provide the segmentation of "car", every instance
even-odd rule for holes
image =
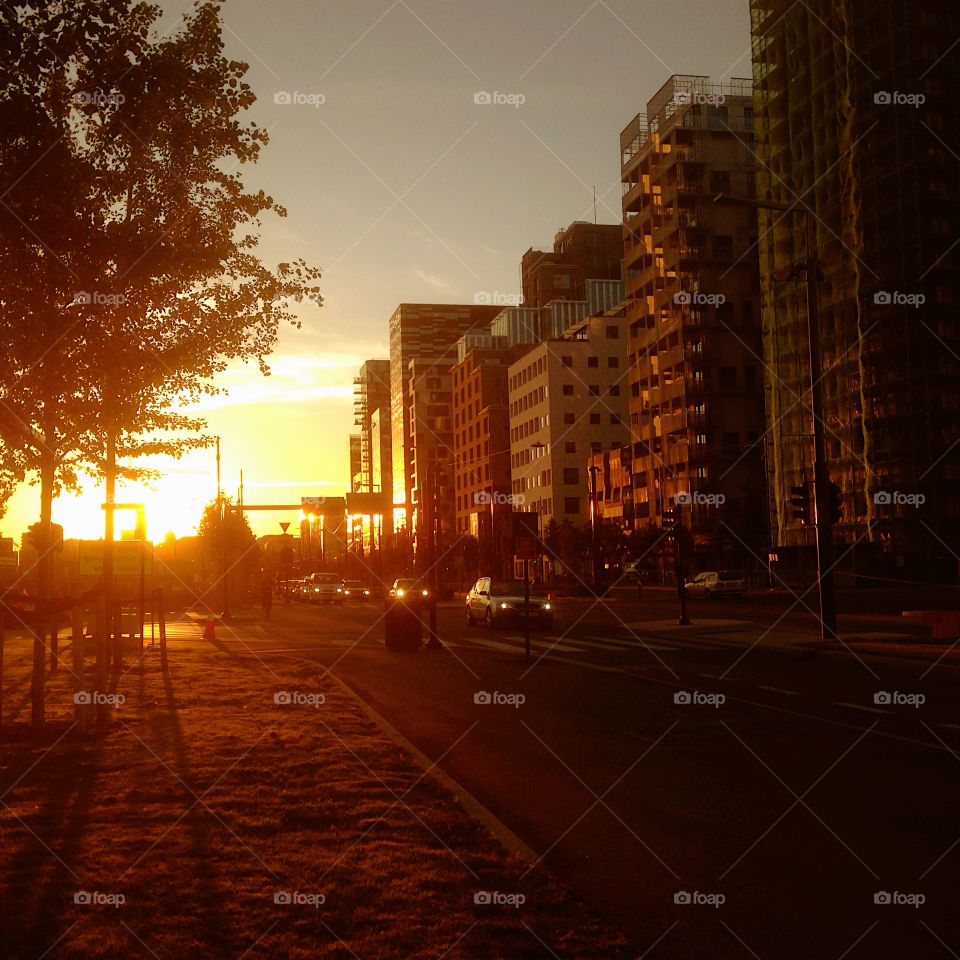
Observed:
[[[343,602],[363,602],[369,600],[371,596],[371,592],[369,588],[365,587],[361,581],[357,580],[347,580],[343,582],[342,591]]]
[[[532,583],[529,589],[529,616],[526,612],[524,580],[481,577],[466,595],[465,604],[467,624],[472,625],[479,621],[492,628],[507,623],[529,622],[545,628],[551,628],[553,624],[553,606],[548,597],[538,592]]]
[[[623,565],[623,573],[624,577],[631,577],[635,579],[639,579],[642,578],[642,573],[641,561],[629,561]]]
[[[684,585],[688,596],[693,597],[730,596],[743,597],[747,591],[747,583],[742,574],[732,571],[710,571],[701,573]]]
[[[314,573],[305,581],[306,587],[306,597],[310,602],[323,603],[342,604],[344,600],[343,589],[343,580],[339,575],[330,573]]]
[[[399,602],[417,607],[430,598],[430,591],[428,586],[420,580],[413,578],[398,578],[393,583],[390,589],[387,593],[386,600],[387,605]]]

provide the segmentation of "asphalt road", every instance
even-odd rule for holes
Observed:
[[[547,867],[630,938],[638,955],[653,958],[889,958],[960,956],[960,817],[960,712],[957,708],[958,652],[876,638],[899,629],[896,619],[862,611],[841,621],[842,643],[822,645],[810,612],[789,609],[793,598],[691,603],[692,627],[676,626],[676,600],[666,591],[647,591],[642,602],[624,592],[600,604],[582,600],[560,601],[555,629],[532,635],[532,658],[526,661],[520,632],[467,627],[459,605],[440,605],[438,630],[446,648],[440,653],[394,654],[383,647],[382,607],[275,607],[272,622],[240,621],[235,638],[222,629],[216,644],[258,655],[268,667],[274,658],[303,657],[334,673],[539,854],[530,871]]]

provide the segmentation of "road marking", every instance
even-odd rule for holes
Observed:
[[[589,648],[600,649],[617,652],[624,651],[640,651],[649,650],[675,652],[677,648],[672,646],[665,646],[642,641],[634,641],[630,642],[613,640],[591,636],[585,639],[577,637],[566,637],[567,642],[579,644]]]
[[[791,696],[797,696],[802,695],[798,692],[772,686],[758,685],[759,689]]]
[[[534,640],[531,636],[531,649],[548,653],[554,651],[569,653],[584,653],[587,651],[574,647],[568,646],[560,642],[554,643],[549,643],[550,637]],[[524,643],[524,637],[507,635],[499,637],[502,642],[500,645],[512,650],[522,648]],[[470,638],[478,643],[487,644],[498,642],[491,639]]]
[[[878,708],[867,706],[862,704],[858,704],[846,702],[836,702],[836,705],[844,706],[853,709],[865,711],[880,714],[889,715],[890,711],[883,710]]]

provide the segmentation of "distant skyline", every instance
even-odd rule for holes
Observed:
[[[324,309],[303,309],[303,329],[283,331],[266,380],[253,368],[233,368],[218,381],[231,392],[199,407],[222,442],[223,488],[235,496],[242,468],[248,501],[299,500],[301,495],[342,493],[348,482],[347,435],[353,431],[352,380],[365,359],[388,356],[387,321],[400,302],[472,303],[479,293],[519,294],[519,258],[529,246],[550,246],[556,231],[576,219],[592,220],[594,186],[599,222],[620,222],[619,133],[672,73],[751,77],[748,0],[629,2],[618,0],[490,1],[481,5],[445,0],[329,0],[318,7],[303,0],[266,5],[254,0],[233,0],[224,6],[227,55],[250,63],[247,78],[259,99],[248,115],[271,134],[259,164],[246,171],[248,186],[266,190],[288,209],[288,219],[264,221],[261,251],[267,262],[302,258],[323,268]],[[217,494],[213,449],[186,456],[152,493],[126,486],[119,495],[147,502],[150,537],[191,533],[203,504]],[[102,493],[90,481],[82,498],[61,497],[53,514],[68,536],[99,536]],[[16,537],[38,516],[38,488],[25,486],[15,494],[0,530]],[[278,515],[253,515],[255,533],[278,532]],[[164,4],[163,30],[174,29],[186,4]],[[481,92],[503,102],[475,103]]]

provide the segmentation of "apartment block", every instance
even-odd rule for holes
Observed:
[[[704,76],[672,76],[621,134],[630,409],[632,500],[636,526],[657,523],[679,495],[690,499],[693,529],[705,551],[746,554],[762,550],[768,541],[763,464],[763,370],[756,249],[755,177],[752,82],[744,79],[717,85]]]
[[[447,372],[456,360],[456,342],[469,331],[489,325],[502,308],[487,305],[420,304],[399,304],[389,322],[390,354],[390,399],[392,447],[393,499],[396,514],[403,518],[399,522],[409,530],[412,517],[416,479],[411,433],[410,410],[412,398],[410,392],[410,362],[416,360],[445,365]]]
[[[591,455],[628,443],[627,324],[623,307],[595,317],[588,317],[568,329],[561,338],[547,340],[532,348],[508,368],[512,492],[515,509],[539,511],[544,526],[552,519],[581,525],[589,521],[589,479],[587,467]]]
[[[556,234],[552,249],[531,248],[522,256],[521,267],[523,306],[529,308],[540,308],[555,300],[587,300],[587,279],[620,280],[623,249],[621,229],[619,225],[598,224],[576,221]]]
[[[360,492],[381,492],[392,489],[392,450],[389,426],[390,408],[390,361],[385,359],[371,359],[364,363],[354,381],[354,425],[360,428],[361,448]],[[375,418],[380,425],[379,435],[375,442],[372,426]]]
[[[878,564],[912,578],[956,575],[955,549],[960,535],[960,279],[960,178],[956,175],[960,122],[956,99],[960,83],[960,5],[933,0],[856,2],[852,0],[750,0],[757,117],[758,195],[762,203],[791,204],[800,198],[811,207],[824,378],[827,460],[832,481],[841,487],[842,518],[835,528],[841,562],[855,544]],[[813,478],[810,408],[804,398],[810,381],[804,272],[795,268],[807,258],[806,217],[761,209],[759,216],[760,269],[763,282],[763,357],[767,366],[768,470],[773,537],[778,546],[811,543],[812,531],[793,519],[789,501],[792,486]]]
[[[362,446],[362,440],[360,434],[351,434],[348,438],[349,454],[349,465],[350,487],[351,492],[359,492],[362,488],[363,475],[361,450]]]

